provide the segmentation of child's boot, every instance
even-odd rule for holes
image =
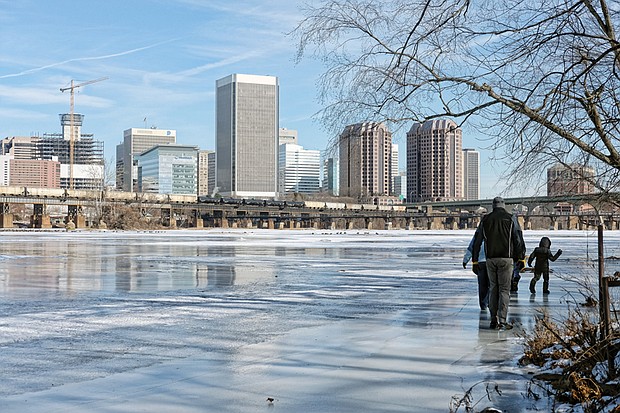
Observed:
[[[536,279],[532,279],[530,283],[529,289],[531,294],[535,294],[536,293],[535,288],[536,283]]]
[[[548,288],[549,284],[548,282],[543,282],[543,294],[548,294],[550,293]]]

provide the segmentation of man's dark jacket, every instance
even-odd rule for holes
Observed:
[[[516,261],[524,259],[525,255],[525,245],[520,227],[516,218],[501,207],[495,207],[493,211],[483,217],[478,228],[482,235],[477,237],[473,247],[472,256],[472,261],[477,263],[483,239],[486,258],[511,258]]]

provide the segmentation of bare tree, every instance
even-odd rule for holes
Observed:
[[[390,122],[396,125],[448,116],[488,136],[488,147],[494,149],[495,158],[506,165],[506,173],[512,184],[528,182],[528,178],[537,179],[546,168],[555,163],[589,165],[598,169],[593,183],[605,194],[617,191],[620,184],[620,155],[618,148],[620,113],[620,46],[616,34],[620,18],[619,1],[596,0],[361,0],[323,0],[304,7],[305,17],[293,33],[298,42],[298,60],[308,55],[324,61],[326,69],[320,80],[320,97],[325,105],[320,118],[336,132],[345,124],[367,119]]]

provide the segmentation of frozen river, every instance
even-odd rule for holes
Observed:
[[[595,278],[596,233],[591,231],[525,232],[528,254],[545,234],[553,240],[552,249],[563,248],[564,254],[552,267],[551,296],[531,296],[527,290],[530,273],[521,281],[519,294],[512,296],[509,318],[518,327],[506,333],[488,329],[489,315],[478,308],[476,278],[469,268],[464,271],[460,263],[472,231],[334,231],[207,230],[159,232],[0,232],[0,412],[9,412],[307,412],[448,412],[452,396],[460,396],[473,385],[478,408],[491,405],[514,412],[526,412],[542,406],[523,397],[531,370],[516,366],[521,349],[520,331],[533,327],[535,314],[543,307],[560,316],[569,304],[581,299],[577,284],[561,278]],[[606,256],[620,256],[619,232],[606,232]],[[490,401],[484,397],[486,384],[500,388]]]

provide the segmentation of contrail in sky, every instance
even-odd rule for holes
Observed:
[[[81,61],[100,60],[126,55],[138,52],[159,46],[160,45],[174,41],[179,39],[174,39],[165,41],[142,47],[108,55],[88,57],[76,58],[50,64],[16,73],[4,75],[0,75],[0,79],[23,76],[32,73],[44,70],[50,68],[60,66],[68,63]]]

